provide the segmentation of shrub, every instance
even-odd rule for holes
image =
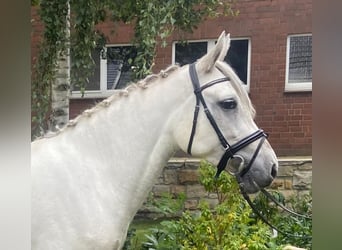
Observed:
[[[215,172],[215,168],[208,163],[203,161],[200,166],[200,182],[208,192],[217,194],[219,204],[214,209],[210,209],[208,203],[202,200],[200,203],[198,213],[192,213],[188,211],[183,212],[182,216],[176,220],[168,220],[160,223],[160,227],[152,228],[150,234],[146,235],[146,240],[141,249],[148,250],[221,250],[229,249],[236,250],[243,250],[282,249],[285,244],[291,244],[302,247],[311,248],[311,239],[294,238],[285,236],[279,234],[275,239],[272,235],[272,232],[269,227],[260,221],[253,213],[251,209],[240,193],[236,179],[223,171],[218,179],[214,179]],[[294,234],[311,234],[311,223],[300,219],[290,220],[274,206],[269,206],[269,202],[262,196],[258,195],[254,200],[255,205],[262,211],[262,213],[278,226],[280,225],[284,231],[288,231]],[[306,199],[291,199],[290,203],[297,212],[309,213],[311,210],[311,206]],[[284,198],[280,193],[274,192],[280,199]]]
[[[288,216],[288,212],[280,211],[274,204],[269,202],[263,195],[259,195],[254,199],[254,203],[260,212],[261,210],[263,214],[273,225],[275,225],[284,232],[289,233],[293,235],[289,235],[278,233],[278,236],[274,239],[277,244],[289,244],[293,245],[307,249],[312,249],[312,220],[307,218],[299,217],[292,215]],[[312,195],[308,194],[300,196],[293,196],[285,200],[284,196],[280,192],[272,190],[274,191],[269,191],[273,196],[277,198],[278,202],[282,203],[292,210],[300,214],[302,214],[308,217],[312,217]]]
[[[268,227],[250,216],[251,209],[241,195],[235,178],[223,171],[218,179],[214,179],[215,172],[215,168],[206,162],[202,162],[200,166],[200,181],[207,191],[212,193],[216,193],[218,198],[219,203],[214,209],[210,209],[207,203],[201,202],[199,215],[195,216],[190,214],[189,212],[185,212],[179,222],[182,232],[184,237],[179,241],[184,249],[211,249],[215,250],[232,249],[270,249],[268,244],[271,240],[271,232]]]

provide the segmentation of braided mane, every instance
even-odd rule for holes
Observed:
[[[69,121],[64,127],[60,128],[56,131],[49,131],[45,134],[37,139],[54,137],[66,129],[69,128],[75,127],[81,119],[89,117],[101,110],[111,105],[115,101],[128,96],[130,92],[137,90],[142,90],[147,89],[150,85],[155,83],[159,80],[167,77],[174,72],[178,70],[181,67],[177,65],[172,65],[165,69],[166,70],[162,70],[157,74],[153,74],[149,75],[136,83],[131,83],[124,89],[115,90],[114,94],[107,98],[99,102],[91,108],[84,111],[79,115],[75,118]]]

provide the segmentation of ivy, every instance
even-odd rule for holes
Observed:
[[[31,96],[32,110],[32,135],[39,135],[48,129],[48,118],[50,110],[51,94],[51,84],[55,77],[57,63],[58,53],[65,54],[65,46],[67,37],[66,30],[68,7],[68,0],[61,0],[59,1],[42,1],[40,4],[40,8],[39,12],[41,20],[45,27],[43,36],[44,36],[39,55],[36,63],[34,67]]]
[[[93,74],[95,64],[91,55],[93,50],[97,47],[96,41],[99,40],[100,36],[95,29],[95,25],[101,21],[105,21],[105,12],[104,10],[105,6],[102,1],[84,0],[74,0],[76,1],[71,1],[72,19],[71,53],[72,57],[71,64],[71,85],[80,89],[82,94],[84,94],[85,88],[88,82],[89,77]]]
[[[135,32],[134,43],[138,51],[137,57],[134,59],[135,73],[135,78],[140,79],[151,73],[152,68],[154,64],[154,59],[156,55],[156,50],[158,45],[164,47],[167,45],[166,40],[174,31],[181,33],[191,32],[196,29],[198,24],[208,17],[216,17],[220,15],[237,15],[239,11],[233,11],[231,7],[231,1],[226,1],[208,0],[204,1],[194,0],[190,1],[186,0],[161,1],[163,0],[152,0],[148,1],[126,1],[126,6],[121,13],[113,12],[113,20],[124,20],[127,22],[135,22]],[[134,5],[135,15],[131,15],[127,10]]]
[[[39,15],[45,27],[39,56],[34,68],[32,80],[32,138],[48,130],[48,121],[50,113],[51,95],[51,84],[55,77],[58,53],[65,53],[66,46],[70,46],[71,59],[71,85],[80,89],[84,93],[89,77],[94,73],[94,62],[91,55],[95,48],[104,46],[105,42],[103,34],[96,30],[96,25],[103,22],[109,18],[115,22],[132,23],[135,33],[133,43],[137,50],[137,56],[132,61],[135,71],[134,79],[140,79],[151,73],[156,53],[157,46],[166,46],[166,39],[174,32],[181,34],[191,32],[206,18],[216,17],[220,15],[235,15],[239,13],[231,8],[232,4],[235,0],[222,1],[218,0],[120,0],[113,1],[109,0],[99,1],[95,0],[31,0],[31,5],[38,5],[40,10]],[[69,42],[66,35],[67,18],[71,21],[71,37]],[[72,15],[68,18],[69,6]]]

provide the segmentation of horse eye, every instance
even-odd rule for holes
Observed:
[[[237,102],[233,99],[228,99],[224,100],[220,102],[219,103],[220,106],[224,109],[235,109],[237,105]]]

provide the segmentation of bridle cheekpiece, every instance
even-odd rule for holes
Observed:
[[[196,69],[195,63],[189,64],[189,72],[191,80],[193,85],[194,91],[196,98],[196,103],[194,112],[193,123],[188,145],[187,151],[191,156],[191,151],[194,138],[196,132],[197,122],[199,112],[200,108],[200,104],[202,104],[204,111],[220,142],[224,150],[224,153],[219,162],[217,166],[217,172],[215,176],[219,177],[220,173],[225,169],[227,164],[229,160],[235,157],[236,153],[245,147],[257,140],[261,138],[261,139],[253,156],[247,166],[238,173],[234,173],[239,181],[250,169],[263,143],[267,137],[267,134],[263,130],[259,129],[253,133],[234,144],[230,145],[219,128],[206,103],[202,93],[203,90],[216,84],[224,82],[231,80],[227,77],[220,78],[209,82],[201,86],[200,85]]]

